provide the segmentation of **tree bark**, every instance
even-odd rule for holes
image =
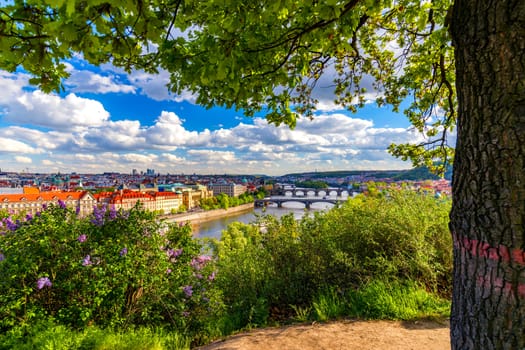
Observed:
[[[450,226],[454,241],[454,277],[451,319],[451,337],[452,349],[525,349],[525,95],[525,0],[456,0],[452,12],[450,29],[455,50],[456,70],[456,84],[458,99],[457,139],[453,181],[453,205],[450,217]]]

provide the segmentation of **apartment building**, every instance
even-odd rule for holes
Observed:
[[[246,192],[247,191],[247,187],[245,185],[241,185],[232,183],[210,183],[207,188],[214,192],[212,193],[215,195],[222,193],[226,194],[231,197],[235,197],[240,195]]]
[[[42,211],[44,207],[53,204],[57,205],[61,201],[68,207],[76,210],[78,208],[80,216],[86,216],[91,213],[96,202],[96,200],[92,194],[86,191],[64,191],[42,192],[28,190],[21,194],[0,194],[0,210],[5,210],[13,214],[19,214],[21,213],[34,215],[38,212]]]
[[[135,191],[127,189],[111,192],[102,192],[94,195],[98,202],[99,203],[104,203],[109,206],[113,206],[116,210],[121,209],[128,210],[134,207],[139,203],[145,209],[151,211],[156,211],[164,214],[168,214],[179,209],[183,202],[183,196],[174,192],[158,192],[154,191],[148,192]]]
[[[118,210],[120,209],[127,210],[134,208],[139,202],[145,210],[155,211],[156,206],[155,199],[153,196],[145,192],[140,192],[129,190],[118,190],[120,191],[108,192],[101,192],[94,195],[98,203],[105,204],[109,207],[113,207]]]

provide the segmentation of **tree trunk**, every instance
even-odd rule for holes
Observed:
[[[456,0],[452,12],[451,27],[456,63],[456,82],[458,101],[457,141],[453,180],[453,203],[450,226],[454,241],[454,278],[451,323],[451,340],[453,349],[525,349],[525,98],[525,0]]]

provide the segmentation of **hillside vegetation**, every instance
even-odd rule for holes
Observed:
[[[359,196],[328,212],[316,212],[297,222],[291,215],[282,217],[262,216],[253,224],[234,223],[224,231],[221,239],[200,242],[192,238],[190,226],[161,223],[154,215],[139,208],[126,212],[100,206],[91,217],[83,218],[61,205],[50,207],[35,217],[17,218],[6,216],[0,223],[0,349],[19,348],[85,349],[115,347],[130,349],[185,349],[243,329],[278,323],[312,320],[322,321],[342,317],[358,317],[368,319],[411,319],[448,316],[451,283],[451,241],[447,226],[450,201],[415,193],[394,191],[373,196]]]

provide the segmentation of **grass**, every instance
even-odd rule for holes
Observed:
[[[342,317],[354,317],[368,319],[411,320],[426,318],[445,318],[450,316],[450,301],[442,299],[411,282],[400,283],[396,282],[386,283],[380,280],[375,280],[360,288],[344,293],[332,290],[320,294],[313,303],[313,320],[322,321]]]
[[[115,349],[124,350],[181,350],[190,349],[191,339],[181,334],[160,329],[154,329],[145,327],[126,331],[118,331],[93,327],[89,327],[82,331],[75,331],[61,325],[57,325],[48,320],[29,327],[18,326],[0,337],[0,349],[31,350],[35,349],[58,350],[111,350]]]

